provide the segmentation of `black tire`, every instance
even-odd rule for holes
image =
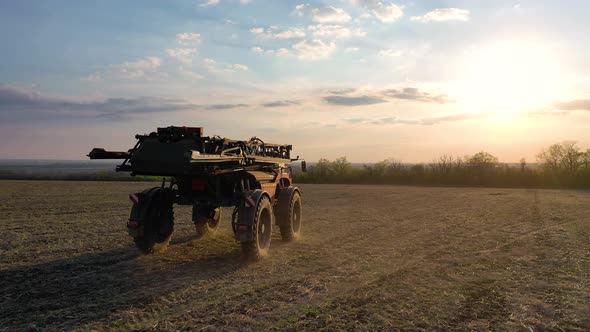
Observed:
[[[295,240],[299,238],[301,233],[301,224],[302,220],[301,215],[302,206],[301,197],[298,191],[294,191],[290,197],[287,202],[278,202],[281,204],[281,208],[279,212],[280,224],[280,231],[283,241],[291,241]]]
[[[134,237],[134,242],[139,250],[146,254],[156,254],[166,252],[173,232],[174,219],[173,206],[171,202],[167,203],[163,194],[162,194],[155,197],[148,208],[148,216],[145,222],[143,235],[141,236]]]
[[[214,236],[217,231],[220,219],[221,218],[213,218],[201,217],[195,224],[195,228],[197,236],[197,240],[206,236]]]
[[[257,209],[254,215],[253,230],[254,240],[249,242],[241,242],[243,252],[246,259],[250,261],[257,261],[268,255],[272,236],[272,226],[274,223],[274,217],[271,203],[267,196],[262,196],[258,202]]]

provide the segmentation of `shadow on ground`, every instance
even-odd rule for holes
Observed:
[[[131,307],[139,308],[155,300],[163,294],[187,287],[195,283],[213,281],[238,270],[245,265],[238,251],[232,249],[215,256],[203,257],[194,257],[187,261],[177,262],[165,256],[142,256],[135,247],[125,247],[31,266],[0,271],[0,330],[33,329],[64,329],[71,328],[83,323],[103,319],[112,312]],[[190,238],[179,238],[175,243],[191,242]]]

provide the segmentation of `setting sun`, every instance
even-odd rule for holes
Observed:
[[[461,106],[466,112],[505,113],[525,112],[544,105],[560,98],[561,83],[563,74],[560,70],[561,61],[558,57],[558,51],[550,45],[535,43],[524,40],[511,40],[494,42],[481,47],[473,47],[466,51],[461,61],[461,69],[462,77],[458,85],[458,98]]]

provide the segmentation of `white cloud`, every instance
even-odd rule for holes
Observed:
[[[351,20],[351,16],[341,8],[337,8],[332,6],[327,6],[329,7],[315,8],[312,11],[312,17],[313,21],[320,23],[343,23],[347,22]]]
[[[289,50],[286,48],[281,48],[276,51],[276,54],[280,56],[284,56],[289,54]]]
[[[202,65],[210,72],[214,73],[218,73],[223,71],[223,69],[220,69],[221,65],[216,61],[214,59],[208,58],[206,58],[202,60]]]
[[[344,52],[344,53],[348,53],[355,52],[359,51],[359,48],[355,47],[349,47],[345,49]]]
[[[299,4],[297,6],[296,4],[294,11],[290,15],[302,17],[305,16],[306,13],[310,6],[309,4]]]
[[[393,57],[397,57],[402,55],[402,52],[398,50],[390,49],[379,50],[379,55],[382,56]]]
[[[131,79],[139,78],[148,76],[148,75],[157,73],[162,64],[162,60],[158,57],[152,56],[148,56],[134,61],[128,61],[118,64],[114,64],[107,67],[104,70],[95,72],[81,79],[88,82],[98,82],[108,78]],[[166,73],[160,72],[157,74],[161,77],[166,76]]]
[[[282,39],[300,38],[304,38],[305,37],[305,33],[303,29],[299,28],[292,28],[284,31],[278,32],[273,35],[275,38]]]
[[[312,34],[317,37],[343,38],[358,37],[362,37],[366,36],[366,32],[359,29],[352,29],[339,25],[332,25],[318,24],[314,25],[308,26],[308,30],[312,31]]]
[[[448,21],[468,21],[470,18],[470,13],[468,10],[456,8],[440,8],[429,12],[422,16],[415,16],[410,19],[414,21],[427,22],[433,21],[437,22]]]
[[[318,39],[312,40],[303,40],[295,44],[290,48],[268,49],[266,50],[260,47],[254,47],[250,50],[257,53],[281,56],[294,56],[302,60],[317,60],[329,58],[337,47],[333,41],[328,43]]]
[[[381,21],[381,22],[388,23],[394,22],[400,19],[403,15],[403,7],[392,3],[388,3],[380,1],[374,0],[351,0],[355,4],[364,7],[372,13],[374,17]]]
[[[276,50],[267,50],[266,53],[271,54],[275,54],[279,56],[286,56],[291,54],[291,52],[286,48],[280,48]]]
[[[378,7],[373,8],[372,11],[373,15],[382,22],[394,22],[403,16],[403,12],[402,7],[394,4],[386,5],[379,3]]]
[[[248,66],[241,64],[230,64],[219,62],[213,59],[209,58],[202,59],[202,66],[206,68],[209,72],[214,73],[229,73],[239,71],[243,72],[249,70]]]
[[[231,64],[231,68],[235,70],[242,71],[247,71],[249,69],[248,66],[241,64],[233,64],[232,66]]]
[[[196,49],[192,48],[176,48],[174,49],[166,49],[166,51],[167,55],[176,61],[184,64],[188,64],[192,63],[192,59],[195,53],[196,53]]]
[[[291,53],[288,48],[270,49],[265,50],[259,47],[255,47],[252,49],[254,52],[267,54],[271,55],[284,56],[291,55]]]
[[[253,2],[253,0],[240,0],[240,3],[243,5],[245,5]]]
[[[204,60],[203,58],[203,62],[206,67],[210,67],[215,65],[218,63],[214,60],[209,58],[205,58]]]
[[[188,32],[184,33],[180,33],[176,35],[177,44],[181,47],[166,49],[166,52],[169,57],[176,61],[184,64],[188,64],[192,63],[193,56],[197,51],[196,46],[201,43],[200,34],[192,32]]]
[[[201,37],[199,33],[196,33],[188,32],[186,33],[180,33],[176,35],[176,38],[179,45],[184,46],[195,46],[201,43],[200,37]]]
[[[201,7],[205,7],[214,6],[219,4],[219,0],[206,0],[200,4]]]
[[[303,38],[305,37],[305,33],[304,29],[300,28],[292,28],[282,29],[275,26],[271,26],[265,30],[264,28],[254,28],[250,29],[250,32],[262,37],[274,39],[286,39]]]
[[[150,56],[136,61],[126,62],[116,65],[111,66],[111,72],[113,76],[121,78],[128,79],[137,78],[145,76],[146,74],[156,72],[161,65],[161,59],[157,57]]]
[[[310,41],[306,40],[301,41],[292,46],[296,56],[303,60],[318,60],[322,59],[329,58],[335,50],[335,42],[325,43],[319,39],[315,39]]]

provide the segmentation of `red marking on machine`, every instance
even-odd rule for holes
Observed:
[[[246,197],[245,198],[245,206],[248,207],[254,207],[256,204],[254,197],[248,196]]]
[[[129,198],[132,202],[134,204],[138,204],[139,202],[139,196],[136,194],[129,194]]]
[[[192,190],[195,191],[202,191],[206,189],[208,184],[206,180],[195,178],[196,179],[192,179]]]

